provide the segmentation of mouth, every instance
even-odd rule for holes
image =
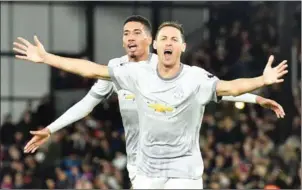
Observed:
[[[166,49],[165,51],[164,49],[164,54],[165,60],[171,60],[172,58],[172,52],[173,54],[172,50],[168,49]]]
[[[137,49],[137,45],[135,44],[132,44],[128,45],[129,50],[131,51],[135,51]]]
[[[172,55],[172,50],[164,50],[164,55]]]

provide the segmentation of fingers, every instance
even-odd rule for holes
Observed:
[[[17,42],[14,42],[13,45],[22,50],[26,51],[28,48],[24,45]]]
[[[24,150],[27,149],[29,148],[27,147],[30,147],[34,142],[34,138],[33,138],[25,145]]]
[[[36,142],[35,142],[30,145],[25,149],[24,148],[24,153],[28,153],[32,151],[33,149],[37,147]]]
[[[26,145],[24,148],[24,152],[27,153],[31,152],[32,153],[36,151],[39,147],[39,146],[45,142],[46,142],[46,141],[49,136],[50,135],[46,132],[48,131],[39,130],[41,131],[30,131],[30,134],[35,135]]]
[[[29,150],[31,150],[37,145],[34,145],[38,143],[38,137],[36,136],[34,136],[26,145],[24,148],[24,152],[27,153],[31,151]],[[32,131],[30,132],[34,132],[36,131]]]
[[[25,147],[24,149],[24,153],[28,153],[35,147],[34,143],[29,144],[31,145],[27,145],[26,149]]]
[[[284,118],[285,114],[284,110],[283,110],[282,106],[275,102],[273,103],[274,105],[274,110],[278,118]]]
[[[34,145],[37,141],[35,137],[33,137],[26,145],[24,148],[24,152],[27,153],[32,149]]]
[[[281,111],[282,110],[278,110],[278,118],[283,118]]]
[[[269,58],[266,66],[267,66],[271,67],[273,62],[274,62],[274,56],[272,54]]]
[[[27,54],[26,51],[22,50],[23,49],[13,48],[13,52],[14,51],[21,54],[26,55]]]
[[[275,109],[275,113],[277,117],[278,118],[284,118],[284,115],[280,112],[281,111],[277,109],[276,111]]]
[[[28,60],[27,57],[27,56],[16,55],[15,57],[22,60]]]
[[[285,115],[285,112],[282,106],[280,105],[278,105],[278,107],[280,110],[284,118]]]
[[[42,136],[46,136],[49,134],[46,132],[41,130],[39,131],[30,131],[30,134],[35,135]]]
[[[269,108],[273,111],[274,111],[278,119],[279,118],[284,118],[285,114],[283,107],[275,101],[273,100],[268,99],[267,98],[266,103],[267,108]]]
[[[286,67],[287,69],[288,65],[284,65],[278,69],[277,72],[280,73],[284,71],[287,71]]]
[[[27,46],[27,47],[31,45],[31,43],[23,38],[22,37],[18,37],[17,39]]]
[[[273,109],[277,117],[278,118],[282,118],[282,115],[280,110],[276,107],[274,108],[276,109]]]
[[[277,66],[274,68],[276,69],[278,74],[277,77],[278,78],[276,82],[276,83],[280,83],[284,82],[284,79],[279,79],[282,77],[289,72],[288,71],[288,70],[285,69],[289,66],[285,63],[287,63],[286,59],[285,61],[283,61]]]
[[[276,111],[278,110],[274,111],[278,119],[279,117],[280,119],[280,115],[278,111]]]
[[[31,152],[32,153],[33,153],[40,147],[38,146],[34,148]]]
[[[286,69],[288,66],[286,63],[286,61],[283,62],[279,64],[279,65],[274,68],[277,72],[280,72]]]
[[[37,141],[37,137],[32,137],[32,139],[28,142],[24,148],[25,149],[29,147],[31,145]]]
[[[277,77],[280,78],[289,72],[287,71],[289,70],[285,70],[280,73],[278,73]]]
[[[281,118],[284,118],[285,114],[284,110],[283,110],[282,106],[278,105],[278,110]]]
[[[35,34],[34,38],[35,44],[38,46],[42,46],[42,44],[39,40],[37,36]]]
[[[280,83],[284,82],[284,79],[276,79],[278,80],[274,83]]]
[[[40,130],[38,131],[30,131],[30,134],[35,135],[26,145],[24,148],[24,152],[27,153],[31,152],[32,153],[36,151],[39,147],[42,144],[46,141],[49,135],[47,132],[47,131]]]
[[[283,60],[282,62],[278,64],[275,68],[278,68],[286,64],[287,62],[287,60]]]
[[[42,142],[41,140],[37,140],[33,142],[27,146],[24,150],[25,153],[29,153],[29,152],[33,153],[34,151],[34,150],[38,149]]]

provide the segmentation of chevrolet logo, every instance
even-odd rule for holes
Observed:
[[[148,107],[152,108],[157,112],[163,112],[161,113],[166,112],[171,112],[175,109],[174,108],[167,106],[159,104],[149,104]]]
[[[130,100],[131,100],[135,99],[135,95],[125,95],[125,99]]]

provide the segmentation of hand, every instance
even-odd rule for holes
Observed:
[[[31,134],[34,135],[30,141],[28,142],[24,148],[24,152],[27,153],[33,153],[43,144],[48,140],[50,136],[50,132],[48,128],[44,128],[44,129],[36,131],[30,131]]]
[[[35,45],[32,44],[23,38],[21,37],[16,38],[21,42],[15,42],[13,43],[14,47],[13,50],[18,53],[23,54],[21,55],[16,55],[16,58],[33,62],[38,63],[42,63],[44,58],[47,54],[42,44],[38,39],[37,36],[34,36]]]
[[[279,65],[273,68],[272,69],[272,64],[274,60],[274,56],[270,56],[266,66],[263,73],[263,81],[265,85],[270,85],[276,83],[280,83],[284,81],[284,79],[280,79],[289,71],[286,70],[287,66],[287,62],[286,60],[281,62]]]
[[[274,101],[273,100],[264,98],[260,96],[259,95],[256,99],[256,102],[261,106],[265,108],[273,110],[278,118],[284,118],[285,114],[285,113],[281,105]]]

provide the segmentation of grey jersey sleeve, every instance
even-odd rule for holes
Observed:
[[[108,98],[111,95],[113,91],[113,83],[110,81],[103,80],[99,79],[92,87],[89,92],[89,94],[95,98],[100,99]]]
[[[211,101],[217,102],[221,100],[221,97],[218,97],[216,93],[216,87],[217,83],[219,80],[217,77],[212,74],[208,72],[203,69],[196,67],[194,67],[195,73],[196,82],[198,83],[197,86],[197,98],[201,104],[206,104],[210,102]]]
[[[109,74],[111,78],[113,83],[114,83],[118,90],[122,89],[127,90],[132,92],[136,92],[136,81],[138,69],[139,68],[138,64],[134,63],[121,63],[118,65],[109,66]]]

